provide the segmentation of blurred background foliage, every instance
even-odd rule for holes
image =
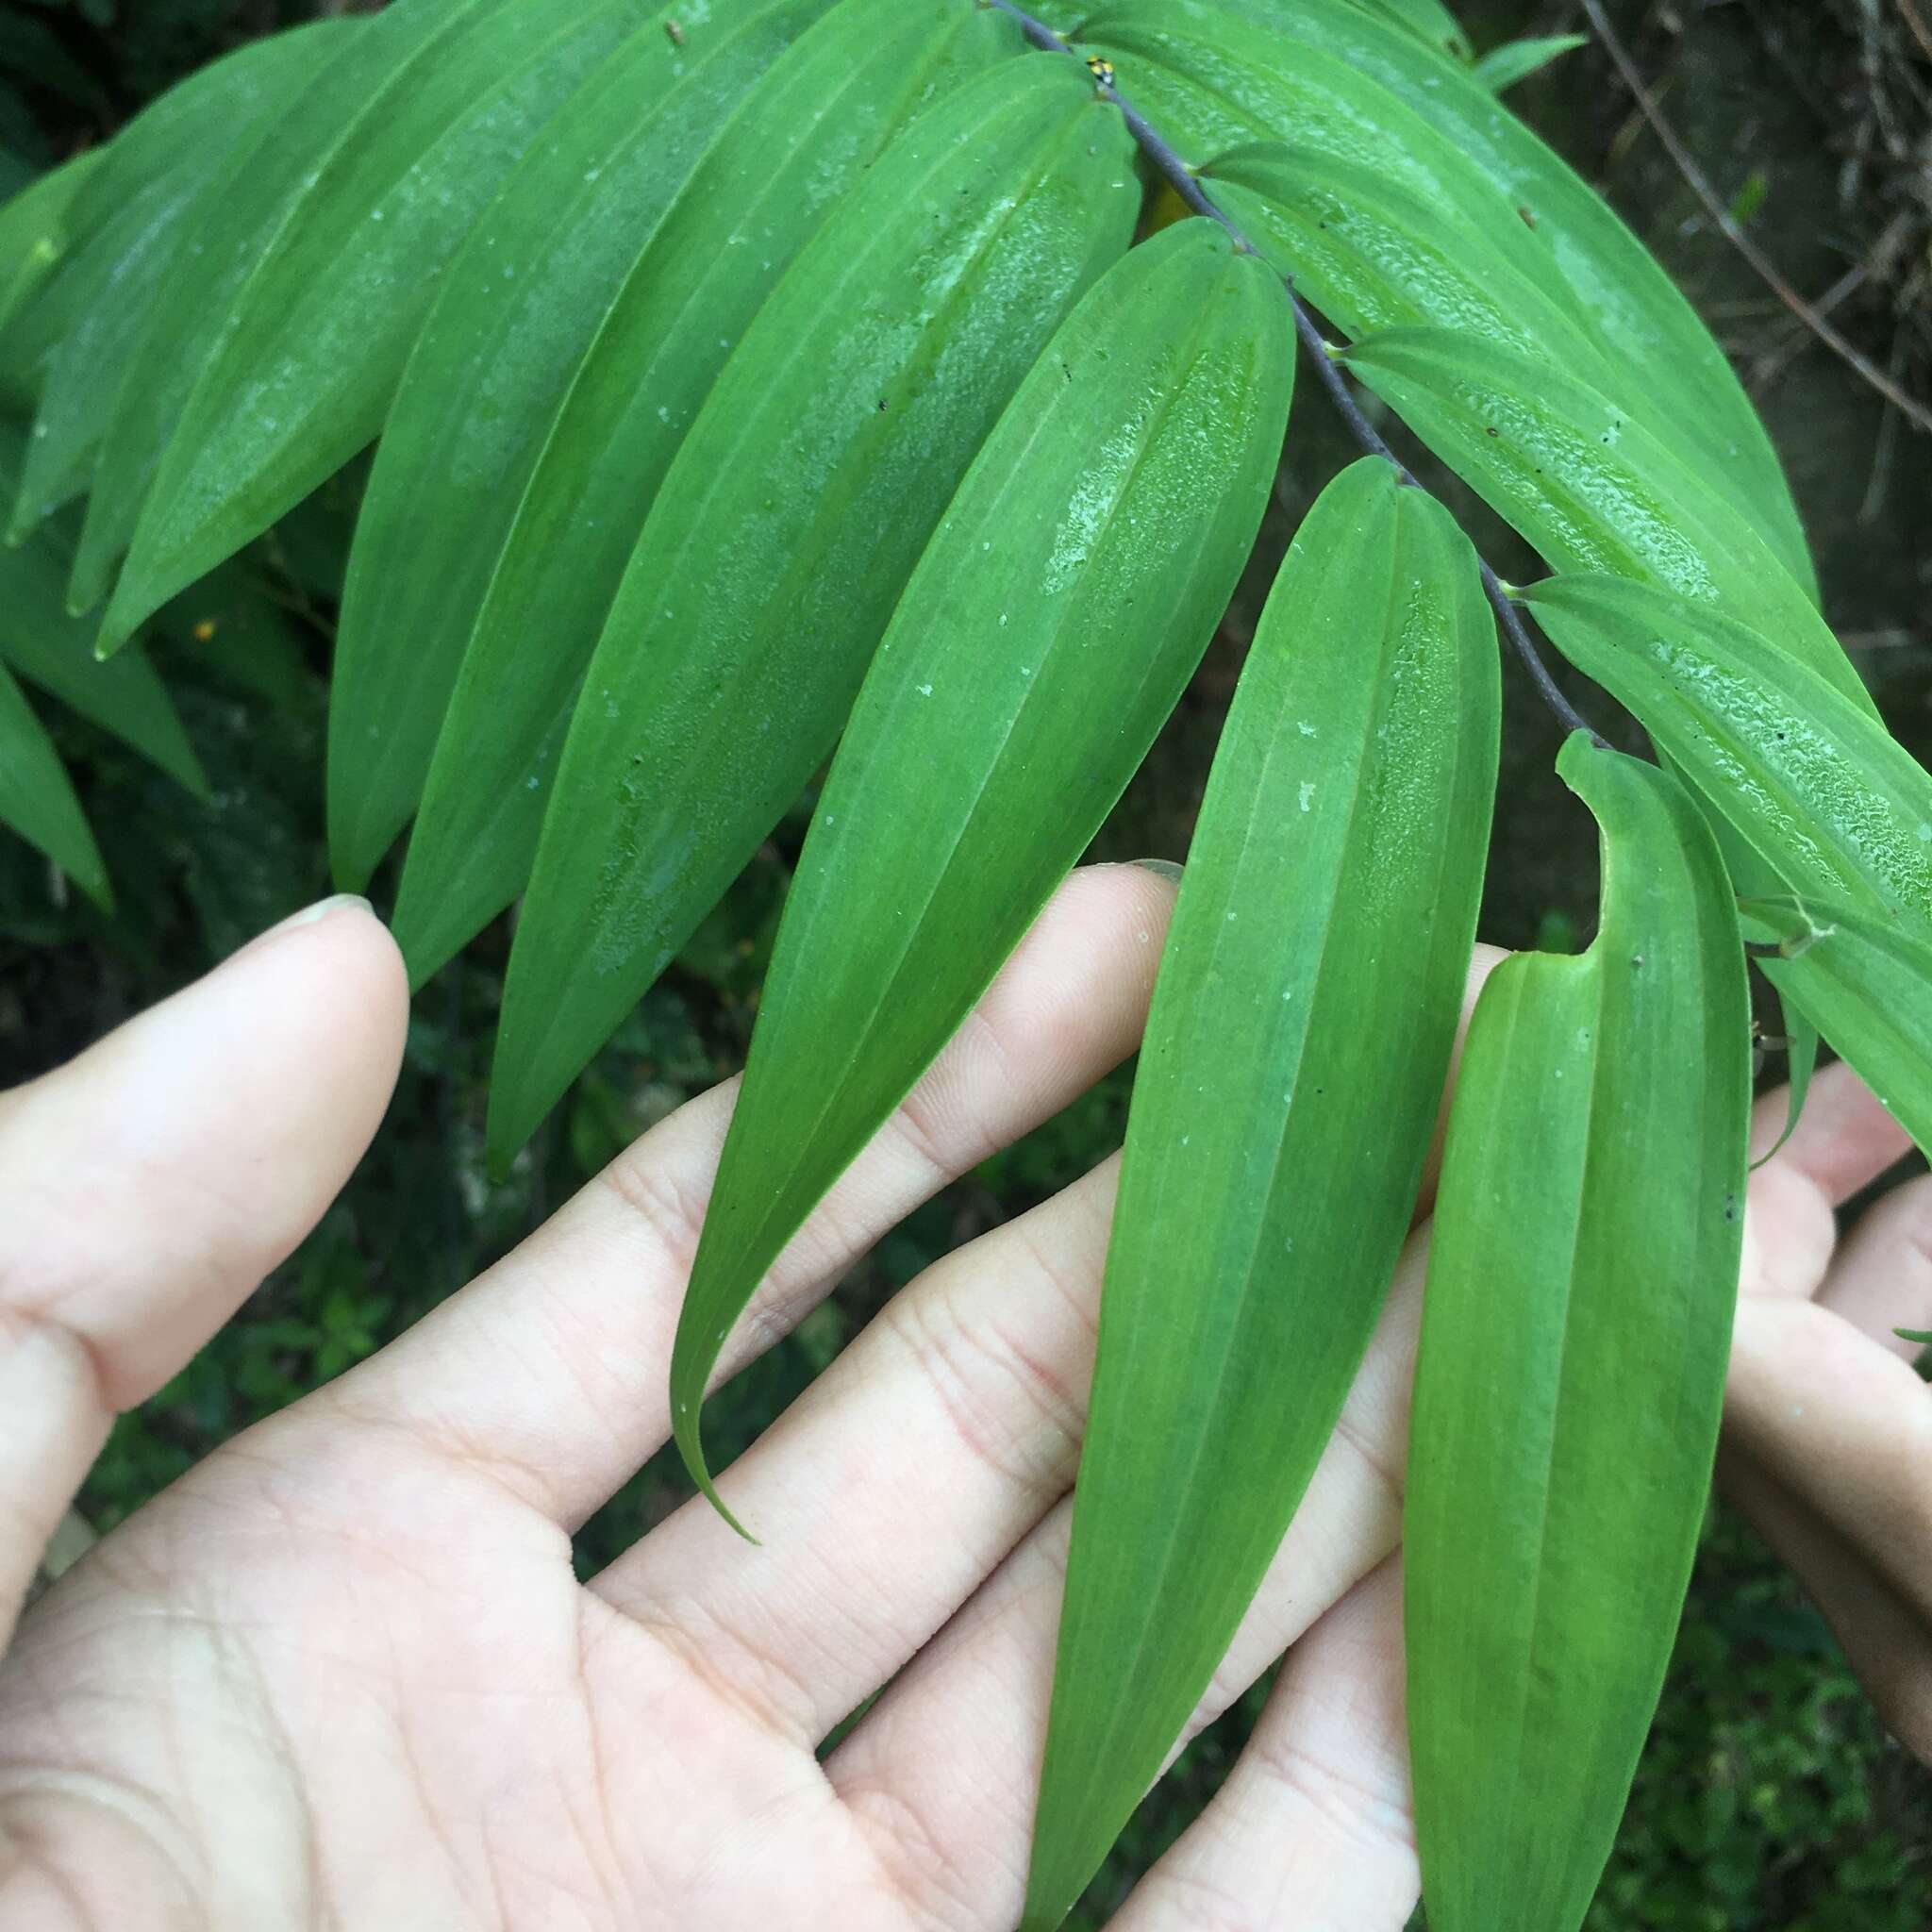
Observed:
[[[501,921],[417,999],[402,1081],[379,1142],[315,1235],[176,1381],[119,1426],[81,1501],[87,1524],[107,1528],[228,1435],[342,1371],[505,1250],[642,1129],[740,1064],[807,800],[758,857],[500,1186],[487,1180],[481,1148],[487,1058],[508,941]],[[109,919],[15,840],[0,833],[0,1085],[36,1074],[194,975],[269,923],[326,891],[320,778],[331,623],[363,473],[354,466],[243,557],[164,612],[149,639],[211,781],[202,801],[64,708],[40,705],[94,824],[120,902]],[[1667,1695],[1590,1932],[1924,1932],[1932,1924],[1932,1779],[1883,1736],[1821,1620],[1740,1521],[1713,1508]],[[1909,392],[1932,390],[1932,0],[1610,0],[1607,9],[1688,149],[1781,273]],[[1820,560],[1828,612],[1900,736],[1923,757],[1932,752],[1932,473],[1924,443],[1773,293],[1724,240],[1594,46],[1518,89],[1513,104],[1610,195],[1682,280],[1740,364],[1785,453]],[[107,134],[168,83],[246,37],[343,6],[317,0],[0,0],[0,194]],[[1131,1070],[1124,1069],[1030,1138],[987,1162],[889,1236],[831,1301],[715,1403],[716,1444],[728,1457],[752,1439],[903,1284],[937,1256],[1045,1198],[1120,1143]],[[1254,615],[1302,509],[1349,454],[1308,385],[1299,401],[1267,533],[1207,666],[1097,847],[1100,857],[1181,856]],[[1593,927],[1596,859],[1589,822],[1555,783],[1551,724],[1513,682],[1484,937],[1507,945],[1580,946]],[[1260,1689],[1199,1741],[1143,1808],[1074,1924],[1093,1928],[1219,1782],[1258,1705]],[[579,1561],[593,1569],[684,1499],[683,1473],[660,1457],[585,1528]],[[1574,0],[1480,0],[1462,8],[1478,46],[1581,25]],[[1531,561],[1457,484],[1432,476],[1506,574]]]

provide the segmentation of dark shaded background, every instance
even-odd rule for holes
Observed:
[[[117,1431],[82,1500],[88,1523],[105,1528],[215,1443],[378,1345],[522,1234],[641,1128],[741,1062],[779,901],[806,816],[802,808],[767,847],[500,1189],[486,1183],[481,1152],[485,1074],[508,935],[500,923],[418,999],[403,1084],[379,1143],[318,1233],[191,1369]],[[181,633],[156,645],[217,793],[205,807],[69,713],[47,718],[75,771],[124,905],[112,924],[63,891],[33,854],[0,833],[0,1084],[39,1072],[196,974],[265,924],[327,891],[319,808],[329,625],[360,480],[350,472],[254,549],[245,567],[270,604],[241,624],[222,586],[204,593],[212,637]],[[1746,1527],[1714,1509],[1667,1696],[1591,1932],[1926,1932],[1932,1778],[1882,1736],[1824,1627]],[[1720,195],[1789,280],[1911,392],[1932,395],[1932,0],[1611,0],[1610,17]],[[1607,193],[1678,276],[1737,360],[1783,450],[1821,566],[1827,612],[1904,741],[1932,754],[1932,447],[1825,348],[1718,233],[1598,48],[1585,48],[1511,94],[1512,103]],[[292,0],[0,0],[0,191],[108,132],[162,86],[241,39],[335,7]],[[938,1254],[1047,1196],[1118,1143],[1125,1114],[1125,1071],[911,1218],[789,1342],[745,1374],[715,1407],[720,1448],[748,1441],[904,1281]],[[1181,856],[1253,618],[1295,523],[1323,481],[1354,454],[1310,383],[1300,391],[1276,498],[1255,564],[1200,677],[1097,846],[1105,857]],[[1596,861],[1590,820],[1553,778],[1557,726],[1510,676],[1498,824],[1483,935],[1501,944],[1581,945],[1593,925]],[[1200,1740],[1140,1815],[1075,1924],[1094,1925],[1220,1779],[1259,1694]],[[682,1472],[660,1457],[584,1531],[581,1560],[594,1567],[684,1497]],[[1579,25],[1574,0],[1474,0],[1462,9],[1478,45]],[[1533,574],[1530,558],[1454,480],[1431,475],[1506,576]]]

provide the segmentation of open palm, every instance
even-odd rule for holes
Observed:
[[[726,1494],[764,1542],[744,1545],[702,1503],[680,1510],[586,1587],[572,1574],[570,1535],[668,1436],[664,1368],[732,1092],[720,1088],[650,1133],[532,1240],[374,1360],[227,1446],[107,1540],[25,1618],[0,1678],[0,1923],[25,1928],[503,1927],[996,1928],[1019,1915],[1114,1164],[928,1270],[729,1474]],[[0,1100],[0,1410],[22,1451],[0,1464],[0,1595],[13,1603],[114,1411],[155,1389],[310,1226],[375,1130],[399,1056],[405,999],[393,948],[368,915],[346,908],[275,934],[50,1079]],[[1402,1730],[1397,1536],[1407,1396],[1427,1228],[1409,1242],[1381,1329],[1307,1500],[1196,1722],[1206,1723],[1288,1650],[1257,1734],[1218,1798],[1116,1915],[1117,1927],[1400,1928],[1417,1890]],[[1832,1267],[1831,1204],[1896,1157],[1903,1141],[1860,1089],[1829,1074],[1793,1144],[1757,1177],[1727,1454],[1740,1494],[1813,1584],[1892,1721],[1923,1752],[1932,1735],[1926,1392],[1876,1334],[1932,1308],[1924,1187],[1901,1190]],[[1070,881],[955,1044],[789,1252],[735,1340],[727,1370],[769,1344],[919,1200],[1079,1093],[1137,1041],[1172,888],[1147,870],[1099,867]],[[876,1691],[876,1702],[822,1763],[824,1737]]]

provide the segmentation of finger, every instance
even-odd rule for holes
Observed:
[[[1923,1608],[1908,1603],[1860,1550],[1838,1532],[1832,1520],[1727,1443],[1719,1456],[1719,1476],[1725,1492],[1740,1506],[1818,1605],[1887,1726],[1922,1761],[1932,1765],[1932,1627]]]
[[[669,1436],[666,1377],[677,1316],[737,1089],[735,1080],[701,1096],[641,1139],[528,1241],[386,1350],[309,1400],[321,1412],[406,1430],[434,1451],[489,1472],[542,1512],[573,1525],[608,1497]],[[730,1338],[714,1382],[724,1380],[782,1336],[883,1233],[958,1175],[1059,1109],[1136,1048],[1174,891],[1169,879],[1132,865],[1086,868],[1063,884],[968,1021],[907,1101],[785,1250]]]
[[[1837,1242],[1835,1209],[1881,1174],[1909,1150],[1910,1141],[1845,1062],[1837,1062],[1820,1071],[1812,1081],[1799,1123],[1782,1149],[1750,1177],[1740,1282],[1742,1293],[1810,1296],[1821,1285]],[[1788,1090],[1781,1089],[1758,1101],[1753,1115],[1752,1153],[1759,1158],[1777,1141],[1788,1117]]]
[[[1932,1395],[1910,1364],[1883,1350],[1834,1312],[1810,1301],[1778,1300],[1740,1305],[1724,1412],[1727,1445],[1825,1522],[1932,1627]]]
[[[1070,1508],[1064,1500],[1025,1537],[981,1589],[895,1679],[827,1761],[827,1773],[900,1888],[942,1926],[1008,1925],[1019,1911],[1043,1746],[1066,1558]],[[1425,1228],[1412,1236],[1404,1252],[1380,1324],[1306,1495],[1225,1657],[1182,1734],[1189,1740],[1219,1715],[1395,1547],[1427,1238]]]
[[[1324,1616],[1288,1656],[1254,1733],[1220,1790],[1172,1848],[1157,1861],[1111,1923],[1113,1932],[1196,1932],[1203,1924],[1290,1927],[1298,1932],[1403,1932],[1420,1893],[1405,1720],[1400,1561],[1391,1557]]]
[[[702,1500],[681,1509],[597,1579],[596,1588],[620,1608],[667,1633],[682,1630],[708,1659],[735,1658],[734,1680],[765,1686],[768,1720],[814,1741],[924,1643],[1072,1482],[1086,1412],[1117,1164],[1111,1160],[1058,1197],[939,1263],[901,1294],[730,1473],[730,1500],[764,1545],[748,1553]],[[1485,947],[1472,966],[1467,1002],[1500,956]]]
[[[178,1369],[314,1224],[367,1146],[387,1104],[400,1062],[408,995],[394,942],[360,902],[329,901],[256,941],[203,980],[124,1026],[60,1071],[0,1097],[0,1174],[8,1208],[0,1231],[0,1414],[7,1417],[9,1453],[0,1465],[0,1617],[11,1616],[42,1549],[98,1451],[113,1414],[143,1399]]]
[[[1906,1362],[1915,1362],[1924,1345],[1901,1339],[1895,1329],[1924,1330],[1932,1324],[1932,1175],[1921,1175],[1886,1194],[1860,1218],[1842,1245],[1819,1294],[1820,1303]]]

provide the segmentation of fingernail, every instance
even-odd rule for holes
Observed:
[[[1183,877],[1184,868],[1180,863],[1163,858],[1147,858],[1130,861],[1134,866],[1147,871],[1171,883],[1178,884]]]
[[[373,912],[373,907],[367,897],[353,893],[339,893],[324,899],[297,911],[258,936],[241,950],[245,950],[297,928],[319,924],[336,912],[352,908]]]

